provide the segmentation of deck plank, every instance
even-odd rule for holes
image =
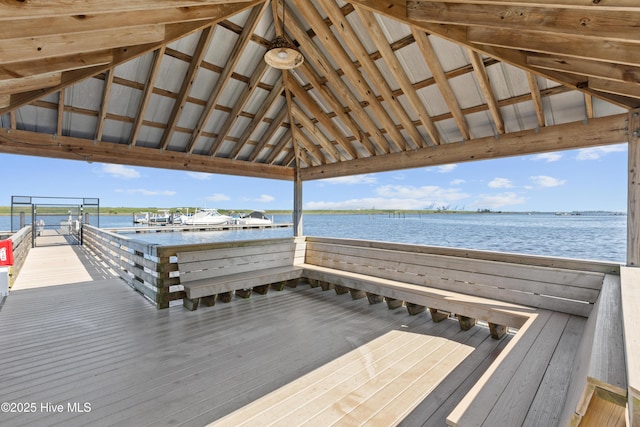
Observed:
[[[70,413],[0,414],[2,427],[28,424],[76,426],[85,425],[166,425],[203,426],[234,411],[393,331],[405,331],[418,334],[432,333],[438,337],[449,330],[451,334],[471,337],[489,332],[484,327],[474,336],[472,332],[458,333],[455,321],[434,324],[427,313],[410,317],[403,311],[392,310],[305,286],[253,297],[247,300],[237,298],[231,303],[189,312],[180,307],[158,310],[119,278],[13,291],[0,311],[0,324],[9,326],[0,331],[0,388],[0,401],[24,401],[62,403],[91,402],[91,413]]]

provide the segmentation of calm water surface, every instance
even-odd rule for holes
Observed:
[[[390,218],[386,215],[313,215],[306,214],[303,221],[305,235],[388,241],[404,243],[430,245],[543,255],[624,262],[626,258],[626,216],[558,216],[551,214],[439,214]],[[202,232],[137,234],[136,238],[158,244],[173,244],[286,237],[292,236],[292,228],[281,229]],[[291,218],[287,216],[275,216],[275,222],[290,222]],[[109,227],[107,216],[101,220],[101,227]]]
[[[304,235],[374,240],[475,249],[620,262],[626,262],[626,216],[619,215],[597,216],[586,215],[574,216],[559,216],[552,214],[447,214],[414,215],[397,218],[386,215],[317,215],[305,214],[304,221]],[[292,236],[292,228],[281,229],[170,233],[135,233],[135,238],[146,242],[164,245],[286,237]],[[101,216],[99,225],[103,228],[118,227],[132,227],[131,216]],[[0,217],[0,230],[10,230],[10,217]],[[291,216],[276,215],[274,220],[281,223],[291,222]],[[92,218],[91,223],[97,226],[97,218]]]

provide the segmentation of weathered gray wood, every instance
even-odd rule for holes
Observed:
[[[192,299],[188,298],[184,298],[183,301],[183,305],[187,310],[192,311],[197,310],[198,306],[199,306],[200,298],[196,298]]]
[[[488,323],[491,337],[494,339],[500,339],[504,337],[507,332],[508,334],[508,327],[504,325],[500,325],[489,322]]]
[[[253,289],[254,292],[261,295],[265,295],[268,293],[270,286],[271,285],[267,284],[265,285],[255,286]]]
[[[406,304],[405,304],[408,314],[413,316],[421,313],[425,311],[426,307],[422,305],[416,304],[410,302],[406,302]]]
[[[365,298],[367,295],[365,291],[354,289],[350,289],[349,291],[351,295],[352,299],[356,300],[359,299]]]
[[[252,293],[252,289],[250,288],[246,288],[248,289],[238,289],[235,291],[235,295],[241,298],[247,299],[250,298],[250,297]]]
[[[621,303],[624,334],[624,345],[625,349],[628,387],[628,407],[630,423],[631,427],[640,427],[640,357],[637,356],[640,354],[640,267],[621,267]]]
[[[429,308],[430,313],[432,318],[434,322],[440,322],[450,317],[451,313],[433,308]]]
[[[349,288],[346,286],[345,286],[334,284],[334,290],[336,294],[336,295],[340,295],[344,294],[349,293]]]
[[[369,304],[375,304],[382,303],[384,299],[385,298],[379,295],[367,292],[366,295],[368,299]]]
[[[207,296],[200,298],[201,301],[203,305],[208,307],[212,307],[215,305],[217,297],[217,295],[213,295],[211,296]]]
[[[459,324],[461,330],[466,331],[470,329],[477,324],[477,319],[457,314],[456,316],[458,320]]]
[[[388,309],[395,309],[399,308],[403,306],[404,302],[403,300],[395,299],[396,298],[385,297],[385,300],[387,304]]]

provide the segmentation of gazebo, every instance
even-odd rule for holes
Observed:
[[[574,362],[585,369],[573,374],[555,422],[594,423],[589,404],[600,399],[622,409],[628,426],[640,426],[640,363],[637,359],[640,337],[634,329],[640,302],[640,189],[638,171],[640,167],[640,37],[640,7],[634,0],[443,0],[439,1],[297,0],[126,0],[69,2],[61,0],[4,1],[0,8],[0,150],[4,153],[287,180],[292,182],[295,247],[306,247],[305,263],[310,263],[309,253],[327,263],[327,245],[339,245],[345,256],[374,257],[372,250],[410,253],[418,266],[424,261],[421,248],[304,239],[302,183],[312,180],[614,144],[629,143],[627,265],[590,267],[562,261],[468,255],[487,262],[530,266],[532,278],[550,267],[602,275],[593,300],[584,301],[589,310],[568,313],[585,318],[584,335]],[[314,284],[333,284],[391,299],[402,291],[358,276],[337,276],[320,268],[299,273]],[[446,418],[449,425],[489,425],[500,418],[494,413],[476,417],[481,385],[475,384]],[[512,320],[525,338],[533,315],[492,305],[489,328]],[[600,329],[619,335],[621,347],[601,347],[597,332],[604,315],[595,315],[599,306],[623,310]],[[599,363],[601,370],[623,370],[624,385],[613,390],[590,369]],[[623,366],[606,366],[607,351],[624,354]],[[410,303],[432,309],[434,318],[451,307],[430,307],[428,297]],[[212,297],[175,294],[197,308],[198,300]],[[598,299],[609,285],[615,294],[610,300]],[[511,361],[521,340],[511,339]],[[487,372],[482,381],[502,384]],[[445,250],[437,256],[465,257]],[[454,298],[437,294],[436,301]],[[499,390],[511,390],[507,380]]]

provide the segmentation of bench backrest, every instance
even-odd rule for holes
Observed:
[[[337,239],[333,243],[328,239],[309,238],[307,242],[305,263],[414,284],[421,285],[535,307],[584,316],[588,316],[598,296],[604,277],[604,273],[560,268],[536,266],[515,263],[428,253],[424,253],[424,247],[412,252],[413,245],[404,245],[403,250],[374,248],[368,243]]]
[[[221,244],[216,247],[198,251],[181,252],[177,254],[180,282],[181,283],[207,278],[271,268],[289,266],[304,261],[304,240],[291,238],[289,239],[277,239],[236,242],[232,244]]]

